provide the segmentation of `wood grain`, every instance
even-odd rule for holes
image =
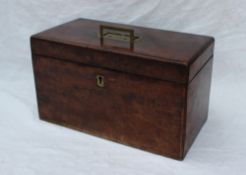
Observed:
[[[212,37],[190,34],[147,28],[112,23],[85,19],[78,19],[53,28],[35,35],[31,36],[31,44],[33,53],[40,55],[52,57],[71,61],[80,62],[91,65],[96,65],[116,70],[120,70],[126,72],[134,73],[164,80],[186,83],[197,73],[213,52],[213,44],[214,40]],[[100,38],[98,37],[100,25],[107,25],[129,29],[133,29],[140,39],[134,43],[134,49],[129,49],[129,43],[125,42],[106,39],[103,46],[101,45]],[[194,69],[191,70],[193,76],[189,78],[189,67],[197,60],[199,60]],[[196,59],[200,56],[204,54],[207,54],[200,59]],[[208,49],[212,45],[212,49]]]
[[[146,150],[156,153],[173,157],[180,158],[181,120],[181,114],[184,107],[184,101],[183,93],[185,86],[181,86],[173,83],[155,80],[148,78],[119,73],[108,70],[71,63],[66,63],[58,60],[34,56],[35,75],[36,79],[40,116],[42,119],[65,125],[79,129],[85,132]],[[97,87],[96,81],[96,75],[103,75],[105,78],[105,88]]]
[[[185,137],[184,154],[186,154],[191,146],[203,125],[206,121],[208,116],[209,98],[210,89],[212,72],[212,67],[213,59],[210,59],[205,65],[203,68],[195,78],[188,86],[187,99],[187,111],[186,122]]]
[[[184,158],[206,120],[208,113],[209,99],[213,57],[214,39],[210,37],[131,26],[83,19],[79,19],[31,36],[31,42],[32,56],[40,119],[62,125],[117,142],[176,159],[180,160]],[[130,43],[111,40],[107,40],[101,43],[97,33],[101,24],[133,29],[140,38],[131,49],[127,48]],[[97,75],[104,76],[104,86],[99,88],[97,81]]]

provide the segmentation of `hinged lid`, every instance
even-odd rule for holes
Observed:
[[[41,55],[56,59],[82,63],[124,72],[132,73],[175,82],[183,83],[187,83],[192,80],[195,75],[212,56],[213,54],[214,39],[211,37],[167,31],[126,25],[82,19],[78,19],[73,21],[56,27],[32,36],[31,40],[32,52],[34,54]]]

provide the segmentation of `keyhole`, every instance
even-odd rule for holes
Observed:
[[[104,87],[104,76],[100,75],[97,75],[96,78],[97,82],[97,86],[102,87]]]

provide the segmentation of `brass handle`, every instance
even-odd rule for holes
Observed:
[[[114,40],[125,41],[129,42],[130,44],[130,48],[133,49],[134,47],[134,41],[140,38],[137,36],[135,36],[135,33],[133,29],[129,29],[117,27],[110,26],[104,25],[100,25],[100,32],[101,44],[105,43],[104,42],[104,38],[109,38]]]

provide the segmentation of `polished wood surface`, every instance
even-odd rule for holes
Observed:
[[[141,39],[136,42],[133,49],[127,47],[128,42],[121,42],[108,39],[105,45],[101,45],[97,32],[100,24],[110,24],[103,22],[80,19],[54,28],[31,37],[31,43],[34,72],[40,118],[44,120],[62,125],[117,142],[176,159],[182,160],[185,156],[207,118],[212,67],[214,40],[210,37],[187,34],[114,24],[110,25],[134,29],[136,33]],[[98,85],[98,76],[104,79],[103,87]]]
[[[211,50],[207,48],[212,45],[215,40],[211,37],[189,34],[139,27],[84,19],[78,19],[67,23],[32,36],[32,49],[34,53],[42,55],[51,56],[62,59],[68,59],[72,61],[79,61],[88,64],[98,65],[113,69],[127,71],[142,74],[142,71],[151,76],[161,77],[166,80],[186,83],[193,78],[183,72],[186,69],[197,60],[199,56],[205,53],[212,56],[213,50],[213,45]],[[129,43],[107,39],[102,46],[99,36],[100,28],[101,25],[108,25],[128,29],[133,29],[136,35],[140,37],[140,40],[135,41],[133,50],[129,48]],[[115,57],[100,57],[94,56],[91,54],[100,54],[109,54]],[[203,64],[197,64],[194,74],[201,68]],[[208,57],[203,57],[202,61],[207,61]],[[169,69],[166,73],[161,70],[163,69]],[[118,58],[119,55],[124,55],[125,57]],[[139,69],[135,64],[141,64]],[[153,74],[153,70],[155,70],[154,75]]]
[[[142,56],[146,58],[166,62],[175,62],[186,65],[192,63],[200,53],[201,53],[213,42],[213,38],[205,36],[168,31],[148,28],[105,22],[93,20],[83,19],[78,19],[40,33],[34,36],[35,38],[67,44],[84,48],[90,48],[98,50],[104,50],[113,52],[118,53],[123,53],[128,55],[137,56]],[[121,28],[129,29],[133,29],[136,33],[134,34],[141,38],[135,42],[133,51],[128,49],[127,50],[129,43],[125,42],[121,42],[110,40],[106,40],[105,45],[101,46],[100,40],[98,36],[100,28],[100,25],[107,25],[116,27]]]
[[[177,159],[180,157],[181,121],[181,114],[184,107],[185,100],[183,94],[185,86],[181,86],[176,84],[128,74],[124,74],[104,69],[71,63],[66,63],[59,60],[52,59],[36,56],[34,58],[35,73],[37,81],[37,88],[39,103],[40,116],[42,119],[69,126],[73,128],[77,128],[88,133],[133,146],[164,155],[168,155]],[[105,87],[102,88],[97,86],[96,79],[97,74],[105,76]]]
[[[184,154],[186,154],[194,141],[200,130],[202,126],[205,122],[206,121],[208,116],[209,98],[210,89],[211,83],[212,69],[213,59],[211,58],[204,66],[203,68],[188,86],[187,97],[187,106],[185,128],[185,137]]]
[[[171,81],[176,82],[187,83],[188,75],[187,67],[182,65],[175,64],[162,62],[152,61],[154,60],[143,59],[139,57],[128,56],[120,54],[98,51],[100,50],[95,50],[84,48],[79,48],[68,45],[64,45],[59,43],[55,43],[44,41],[37,39],[33,39],[32,42],[33,53],[37,55],[45,56],[67,61],[83,63],[89,65],[103,68],[107,68],[112,70],[130,73],[134,74],[141,75],[158,79]]]

